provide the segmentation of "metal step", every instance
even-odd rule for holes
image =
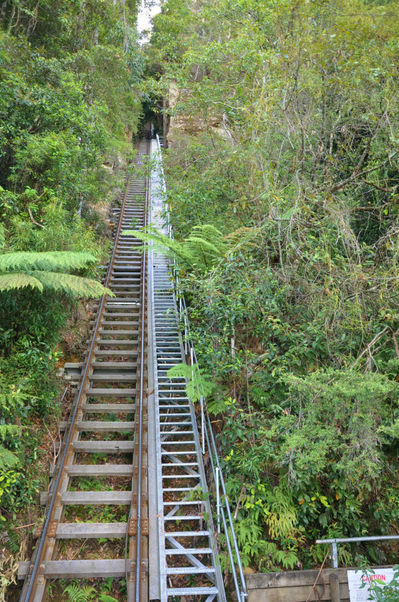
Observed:
[[[185,588],[167,588],[167,593],[168,597],[181,597],[185,596],[189,597],[190,596],[207,596],[216,595],[221,592],[215,587],[189,587]]]
[[[175,568],[167,568],[167,575],[198,575],[211,573],[215,573],[215,568],[204,567],[204,569],[200,569],[195,567],[177,567]]]
[[[208,547],[209,548],[184,548],[183,554],[202,555],[212,554],[212,549]],[[180,549],[166,549],[165,551],[166,555],[182,555],[182,550]]]

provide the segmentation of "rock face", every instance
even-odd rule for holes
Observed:
[[[182,99],[182,93],[174,82],[170,85],[168,98],[166,101],[166,107],[168,110],[168,114],[175,113],[167,118],[167,124],[164,123],[164,130],[166,134],[167,146],[170,147],[179,146],[182,144],[185,137],[197,134],[203,129],[203,124],[191,114],[187,112],[180,111],[173,113],[176,106]]]
[[[183,146],[188,143],[188,138],[197,136],[204,132],[211,133],[233,143],[233,138],[228,126],[228,121],[226,115],[214,108],[210,109],[206,106],[206,114],[201,114],[198,106],[196,111],[188,109],[175,111],[179,103],[186,100],[185,95],[187,92],[179,89],[175,82],[172,82],[169,88],[168,98],[164,100],[164,135],[167,147]],[[193,80],[198,81],[203,78],[205,74],[196,70],[193,66]]]

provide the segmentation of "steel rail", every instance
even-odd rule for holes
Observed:
[[[81,403],[82,397],[85,392],[87,384],[89,372],[93,359],[99,328],[103,315],[104,308],[107,296],[103,295],[101,298],[88,355],[86,360],[79,390],[74,405],[67,434],[65,440],[63,451],[60,458],[57,474],[52,488],[50,500],[38,546],[37,547],[35,553],[32,570],[29,577],[29,584],[25,596],[20,598],[20,602],[33,602],[35,591],[46,546],[47,536],[49,525],[53,518],[62,477],[64,472],[66,456],[70,450],[70,444],[76,429],[76,419]],[[119,218],[117,231],[115,237],[114,245],[105,280],[105,286],[108,287],[116,255],[118,242],[120,237],[125,210],[129,184],[131,177],[129,177],[126,186]]]
[[[136,581],[135,585],[136,591],[135,596],[136,602],[140,602],[141,566],[141,545],[142,523],[142,505],[141,501],[142,495],[142,477],[143,417],[144,381],[145,345],[146,312],[145,310],[146,296],[146,276],[147,254],[144,246],[143,256],[142,275],[141,306],[142,310],[141,329],[140,354],[141,358],[140,363],[139,392],[139,415],[138,432],[139,436],[138,447],[138,471],[137,510],[136,568]],[[147,176],[146,181],[146,190],[144,214],[144,222],[143,229],[147,227],[148,213],[148,207],[149,185]]]
[[[395,541],[399,540],[399,535],[382,535],[378,536],[364,536],[343,538],[321,539],[316,540],[315,544],[331,544],[332,550],[332,554],[333,568],[338,568],[339,559],[338,558],[338,544],[347,543],[377,542],[384,541]]]

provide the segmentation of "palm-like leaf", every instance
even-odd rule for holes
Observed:
[[[4,291],[23,288],[28,287],[35,288],[42,292],[43,290],[43,285],[38,279],[31,275],[21,272],[23,273],[12,273],[0,274],[0,291]]]
[[[105,294],[112,296],[114,296],[112,292],[100,283],[94,280],[69,274],[52,272],[36,271],[32,273],[41,283],[45,287],[57,291],[66,293],[76,297],[87,297],[98,298]]]
[[[56,271],[58,270],[67,271],[84,267],[90,263],[94,263],[96,259],[92,254],[84,252],[55,251],[51,252],[13,252],[0,255],[0,272],[19,270],[27,271],[34,270],[45,270]]]
[[[69,274],[68,271],[81,268],[96,260],[92,254],[83,252],[62,252],[17,252],[0,255],[0,292],[28,287],[42,291],[46,288],[76,297],[86,297],[97,298],[106,294],[113,296],[111,291],[95,280]]]
[[[224,257],[228,251],[229,247],[222,233],[213,226],[207,224],[194,227],[188,238],[182,241],[178,241],[170,238],[162,234],[153,228],[149,227],[144,231],[132,230],[124,231],[122,235],[132,235],[148,244],[142,248],[147,249],[150,242],[153,244],[153,249],[158,252],[170,257],[176,257],[182,265],[202,271],[206,271]]]

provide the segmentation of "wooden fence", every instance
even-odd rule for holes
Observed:
[[[319,571],[315,570],[294,571],[263,574],[251,574],[246,577],[248,592],[248,602],[305,602],[309,601],[338,602],[349,602],[349,594],[347,578],[347,569],[324,569],[321,573],[316,587],[312,589],[317,578]]]

